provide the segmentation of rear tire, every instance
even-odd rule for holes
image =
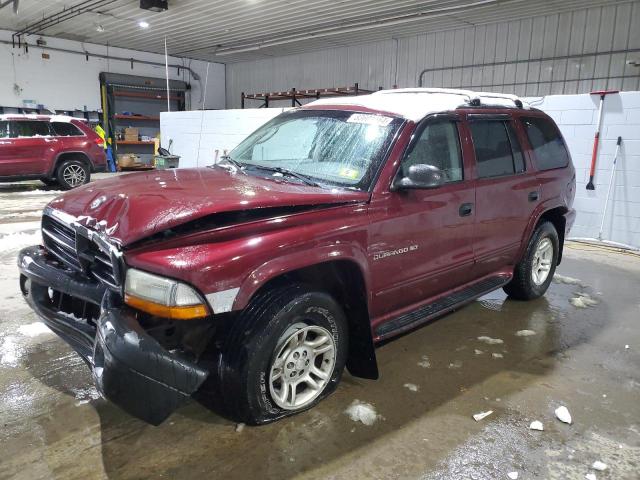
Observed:
[[[57,182],[63,190],[69,190],[89,183],[90,179],[90,171],[88,166],[85,162],[78,160],[65,160],[57,167],[56,174]]]
[[[509,297],[519,300],[530,300],[541,297],[547,290],[552,280],[556,268],[559,252],[559,240],[557,232],[552,223],[546,221],[538,225],[532,236],[524,256],[514,269],[514,275],[511,281],[503,288]]]
[[[335,390],[339,382],[347,359],[348,345],[346,317],[340,305],[327,293],[315,291],[303,285],[295,284],[267,290],[257,295],[234,322],[224,341],[218,370],[218,387],[224,401],[225,410],[236,420],[254,425],[266,423],[307,410],[315,405]]]

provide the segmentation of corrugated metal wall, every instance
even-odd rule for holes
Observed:
[[[250,93],[283,90],[294,87],[300,89],[351,85],[357,81],[363,88],[419,86],[420,71],[425,70],[422,86],[466,88],[513,93],[524,96],[583,93],[602,88],[640,90],[640,68],[626,64],[628,60],[640,60],[640,1],[634,1],[558,14],[415,36],[309,53],[227,65],[227,108],[239,108],[241,92]],[[272,106],[285,106],[280,101]]]

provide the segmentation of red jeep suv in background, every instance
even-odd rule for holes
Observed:
[[[543,296],[561,259],[564,240],[574,220],[575,171],[565,144],[552,118],[511,96],[458,90],[410,89],[377,92],[371,95],[318,101],[281,114],[255,131],[218,164],[206,168],[137,173],[95,183],[61,195],[46,207],[42,221],[43,244],[19,252],[20,286],[26,300],[50,328],[70,344],[90,366],[98,391],[128,412],[151,423],[159,423],[190,396],[208,400],[239,421],[258,425],[306,410],[335,390],[346,365],[352,375],[373,379],[379,377],[374,344],[411,329],[502,286],[512,299],[527,300]]]
[[[48,185],[56,185],[66,190],[88,183],[90,179],[90,173],[106,170],[106,157],[103,146],[105,142],[84,121],[72,117],[60,116],[6,114],[0,116],[0,181],[4,182],[37,179],[41,180]]]

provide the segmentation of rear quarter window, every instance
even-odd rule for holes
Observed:
[[[538,170],[547,170],[566,167],[569,163],[569,155],[563,139],[559,131],[553,122],[547,118],[537,117],[528,117],[521,120],[525,129],[528,139],[533,150],[535,164]]]
[[[83,132],[79,128],[72,124],[67,122],[51,122],[51,126],[56,136],[84,136]]]

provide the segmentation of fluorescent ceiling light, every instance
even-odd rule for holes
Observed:
[[[138,26],[141,28],[145,29],[149,27],[149,23],[143,20],[142,20],[138,22]]]

